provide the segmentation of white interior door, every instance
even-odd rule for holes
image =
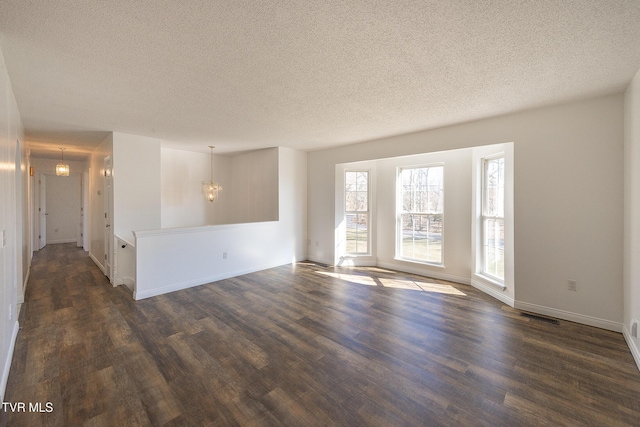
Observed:
[[[46,244],[46,218],[47,214],[46,209],[46,175],[40,173],[39,182],[39,223],[39,236],[38,249],[42,249]]]

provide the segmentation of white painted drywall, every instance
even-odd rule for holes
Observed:
[[[211,203],[204,199],[202,191],[202,183],[210,178],[210,155],[182,150],[162,148],[162,157],[161,185],[162,191],[162,228],[190,227],[270,221],[278,220],[278,149],[274,148],[254,151],[233,156],[214,155],[214,180],[224,187],[217,202]]]
[[[21,286],[18,287],[18,304],[24,303],[24,294],[29,275],[32,256],[31,233],[32,233],[30,217],[31,213],[31,188],[29,184],[29,175],[28,170],[30,161],[26,145],[24,140],[18,140],[17,155],[18,159],[16,165],[19,169],[16,185],[16,229],[22,232],[21,240],[22,242],[21,254],[17,258],[17,271],[21,271]]]
[[[303,151],[281,147],[277,149],[278,155],[278,188],[277,192],[278,208],[279,235],[277,241],[272,242],[271,245],[276,244],[287,255],[282,258],[288,258],[288,262],[307,260],[307,153]]]
[[[19,328],[17,316],[17,300],[18,290],[22,288],[22,243],[23,230],[16,227],[20,222],[18,218],[25,214],[21,211],[23,194],[17,194],[17,190],[20,186],[17,181],[21,180],[20,174],[16,172],[16,141],[24,142],[22,123],[5,65],[3,56],[0,51],[0,213],[0,371],[0,397],[3,401],[16,338]]]
[[[233,191],[229,195],[232,203],[233,223],[243,223],[278,220],[278,160],[279,152],[277,148],[259,150],[232,157],[231,174],[231,181],[233,185]]]
[[[616,94],[437,129],[309,153],[308,208],[309,258],[320,262],[334,263],[335,164],[441,151],[514,141],[514,266],[514,293],[516,300],[531,310],[549,309],[557,316],[613,329],[620,330],[622,319],[623,115],[623,95]],[[566,284],[569,279],[578,280],[578,292],[569,291]]]
[[[89,215],[90,221],[90,257],[106,275],[105,264],[105,258],[107,245],[105,239],[105,218],[104,169],[104,159],[108,156],[113,156],[113,134],[110,133],[98,146],[91,154],[90,169],[90,180],[89,187],[90,199],[89,203],[90,207],[90,211]]]
[[[113,132],[113,233],[128,240],[133,240],[133,230],[157,229],[161,228],[161,141],[157,139]]]
[[[132,241],[125,240],[116,235],[115,240],[116,247],[113,268],[113,281],[114,285],[125,285],[132,291],[134,290],[136,266],[135,249]]]
[[[77,242],[80,234],[81,208],[81,175],[77,174],[73,174],[69,176],[64,176],[48,175],[46,181],[46,219],[47,223],[46,234],[46,240],[47,244],[65,243]]]
[[[37,176],[40,174],[44,174],[50,176],[56,176],[55,172],[55,168],[58,163],[60,163],[60,160],[48,159],[41,158],[31,157],[31,166],[34,167],[34,175]],[[69,165],[70,169],[70,175],[74,175],[83,174],[87,170],[88,166],[88,162],[76,161],[69,161],[65,160],[65,163]]]
[[[214,155],[214,180],[224,188],[217,202],[212,203],[205,200],[202,189],[202,183],[209,180],[211,163],[210,154],[181,150],[161,148],[161,228],[190,227],[228,223],[233,216],[226,211],[230,210],[232,193],[230,174],[231,158],[227,156]]]
[[[624,224],[624,312],[623,331],[638,366],[640,369],[640,339],[631,336],[631,321],[640,322],[640,70],[635,76],[625,94],[625,146],[624,183],[625,191]]]
[[[30,183],[31,189],[35,194],[39,194],[39,177],[44,174],[48,178],[54,179],[59,185],[61,191],[65,192],[65,182],[73,186],[80,185],[80,181],[88,170],[89,162],[77,161],[65,161],[70,167],[70,177],[57,177],[55,174],[55,168],[60,160],[39,158],[32,157],[30,160],[30,165],[34,170],[34,175],[33,179]],[[65,236],[61,236],[61,232],[53,233],[54,228],[48,227],[46,231],[46,237],[47,243],[61,243],[77,241],[81,240],[76,232],[72,237],[70,231],[62,232]],[[34,208],[32,213],[36,218],[34,229],[36,240],[40,233],[39,214],[38,209],[42,209],[46,212],[46,206],[40,207],[40,197],[32,197]],[[47,216],[47,223],[62,221],[64,224],[62,228],[67,230],[71,229],[70,218],[51,219],[52,213]],[[74,217],[75,226],[83,219]],[[56,204],[59,201],[47,199],[47,204],[52,203]],[[79,201],[73,200],[73,204],[82,203],[82,193]],[[44,184],[48,187],[49,180],[47,179]],[[89,216],[85,216],[85,220],[89,220]],[[66,193],[63,197],[67,198],[69,197]],[[49,196],[55,198],[56,194]],[[28,175],[26,168],[24,173]],[[37,245],[33,249],[38,250]],[[73,214],[75,217],[76,213],[74,210]],[[53,215],[55,218],[56,214],[54,211]]]
[[[135,231],[136,261],[136,279],[134,297],[140,299],[210,282],[224,278],[285,264],[305,258],[306,153],[284,148],[275,149],[277,156],[280,209],[279,220],[275,221],[187,228]]]

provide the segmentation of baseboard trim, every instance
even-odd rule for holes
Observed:
[[[149,290],[141,291],[134,291],[133,296],[134,300],[140,300],[173,292],[222,280],[235,277],[242,275],[277,267],[282,265],[286,265],[287,263],[262,266],[257,268],[223,273],[218,275],[210,276],[173,284]]]
[[[306,260],[312,262],[325,265],[332,266],[333,266],[334,262],[332,261],[320,259],[321,258],[306,257]]]
[[[516,309],[527,311],[548,316],[596,327],[617,332],[622,332],[622,325],[621,323],[572,312],[524,302],[519,302],[519,301],[514,304]]]
[[[626,342],[631,352],[635,362],[640,371],[640,351],[636,345],[634,340],[630,333],[625,324],[622,324],[622,332]]]
[[[341,257],[335,265],[338,267],[374,267],[378,265],[375,259],[371,257],[343,256],[345,257]]]
[[[99,268],[103,273],[104,274],[106,275],[106,269],[99,261],[90,251],[89,253],[89,257]]]
[[[491,285],[483,281],[475,279],[472,279],[470,284],[475,288],[488,295],[504,303],[513,308],[516,303],[514,299],[504,293],[504,290],[499,287],[495,285]]]
[[[18,293],[17,298],[17,304],[23,304],[24,302],[24,298],[28,282],[30,275],[30,267],[28,267],[21,291]]]
[[[54,244],[73,243],[77,243],[77,239],[75,238],[71,239],[67,239],[53,240],[47,240],[46,244]]]
[[[130,277],[124,277],[123,282],[124,285],[133,292],[135,288],[135,279],[134,279]]]
[[[467,277],[463,277],[419,268],[415,268],[391,262],[379,261],[377,263],[377,267],[390,269],[403,272],[409,273],[441,280],[444,280],[456,283],[469,285],[471,280]]]
[[[3,403],[10,370],[16,342],[17,336],[19,329],[19,324],[17,319],[14,324],[14,327],[8,351],[6,358],[5,365],[3,369],[2,377],[0,385],[0,399]]]

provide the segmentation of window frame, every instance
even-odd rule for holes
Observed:
[[[344,206],[344,219],[345,225],[344,230],[344,251],[345,255],[353,257],[360,256],[371,256],[372,238],[372,230],[371,221],[372,217],[371,212],[371,170],[367,169],[345,169],[344,172],[343,198]],[[358,210],[354,211],[348,211],[347,208],[348,205],[347,200],[347,173],[367,173],[367,210],[365,211]],[[347,225],[348,221],[347,219],[349,215],[362,215],[367,214],[366,252],[350,252],[348,249],[348,240],[347,235],[348,229]],[[356,250],[358,240],[356,238]]]
[[[504,284],[505,254],[504,243],[505,245],[504,229],[506,222],[505,217],[506,205],[505,207],[506,197],[506,154],[502,152],[481,158],[481,191],[480,214],[480,274],[491,281]],[[487,252],[487,221],[502,221],[503,245],[502,254],[502,268],[503,276],[502,278],[489,272],[487,266],[488,259]],[[491,215],[487,214],[488,187],[487,166],[490,161],[493,161],[503,159],[502,188],[502,215]],[[499,248],[494,244],[493,249]]]
[[[445,230],[445,163],[443,162],[425,164],[401,166],[397,167],[396,180],[397,195],[396,216],[396,245],[395,258],[402,261],[444,268],[445,255],[445,241],[444,243]],[[419,169],[428,169],[431,168],[442,168],[441,192],[442,206],[439,212],[431,212],[403,211],[403,201],[404,191],[402,179],[402,174],[404,170]],[[423,215],[428,217],[432,217],[436,216],[440,217],[441,226],[440,251],[440,261],[436,262],[425,259],[407,256],[403,252],[403,225],[402,218],[403,214]]]

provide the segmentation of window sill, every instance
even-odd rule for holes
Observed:
[[[394,257],[395,262],[396,261],[419,265],[424,266],[445,269],[445,268],[444,264],[436,264],[423,261],[409,259]]]
[[[371,266],[375,265],[376,261],[374,257],[370,254],[361,254],[357,255],[343,255],[337,258],[335,262],[335,266]]]
[[[482,274],[476,273],[475,272],[474,277],[475,279],[480,281],[483,283],[493,286],[502,290],[506,290],[506,285],[502,282],[498,280],[494,279]]]

